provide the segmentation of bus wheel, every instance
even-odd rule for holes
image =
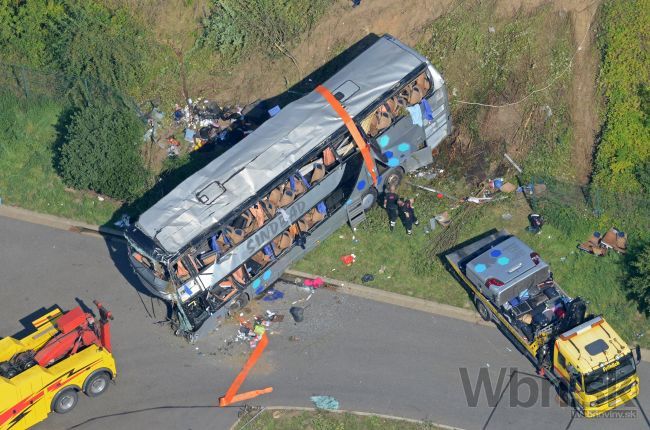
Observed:
[[[92,397],[96,397],[104,393],[107,389],[110,381],[110,377],[108,373],[104,371],[101,371],[90,376],[86,381],[84,385],[84,391],[87,396]]]
[[[388,190],[389,187],[393,186],[396,188],[398,188],[402,180],[403,176],[403,172],[400,168],[396,168],[385,178],[384,183],[384,190]]]
[[[491,315],[489,310],[485,305],[480,299],[476,298],[475,300],[475,304],[478,312],[482,319],[486,321],[490,321],[491,319]]]
[[[70,412],[76,405],[78,401],[78,396],[77,391],[73,388],[66,388],[58,393],[53,400],[52,405],[52,410],[58,413],[62,414]]]
[[[361,199],[362,205],[363,210],[367,212],[368,211],[376,204],[377,200],[378,192],[376,188],[372,187],[363,195]]]

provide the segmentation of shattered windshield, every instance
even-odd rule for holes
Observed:
[[[632,354],[628,354],[628,355],[617,361],[605,366],[601,369],[595,371],[589,374],[585,375],[585,381],[586,393],[591,394],[600,391],[623,380],[633,374],[636,368]]]

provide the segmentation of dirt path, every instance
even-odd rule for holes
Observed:
[[[247,73],[235,71],[225,79],[214,79],[203,84],[202,92],[219,95],[220,100],[237,101],[241,104],[278,95],[351,45],[370,33],[380,34],[389,33],[412,46],[425,38],[428,24],[456,7],[466,7],[472,0],[405,0],[398,2],[391,0],[365,0],[360,7],[352,9],[348,0],[339,0],[301,42],[291,50],[291,55],[296,59],[297,67],[288,57],[279,57],[272,61],[261,55],[253,55],[239,66],[239,70]],[[573,60],[571,92],[569,99],[573,128],[575,179],[581,183],[587,183],[589,179],[595,135],[599,126],[596,98],[596,76],[598,65],[598,58],[594,42],[594,30],[591,26],[600,0],[496,0],[495,9],[498,15],[509,17],[521,12],[525,13],[545,4],[551,4],[557,13],[568,13],[572,19],[574,47],[583,44]],[[520,118],[510,128],[505,127],[502,138],[509,140],[520,123],[525,120],[515,106],[511,111],[495,112],[487,115],[485,119],[502,116]]]
[[[571,16],[573,25],[574,41],[578,50],[574,59],[570,102],[573,127],[573,156],[574,164],[576,171],[576,180],[581,184],[587,184],[591,175],[593,154],[596,134],[599,126],[596,79],[598,70],[598,57],[597,48],[594,42],[595,30],[592,25],[600,1],[586,0],[561,1],[559,7],[565,6],[572,12]]]

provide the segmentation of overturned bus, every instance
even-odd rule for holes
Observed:
[[[130,261],[137,275],[152,293],[173,303],[176,333],[193,340],[212,330],[217,319],[232,309],[244,306],[250,298],[260,294],[278,278],[286,268],[347,222],[353,227],[365,219],[365,212],[373,206],[379,193],[389,184],[399,184],[403,174],[433,163],[432,150],[450,134],[451,127],[446,86],[441,76],[426,59],[391,36],[387,35],[380,38],[314,91],[291,103],[240,142],[183,182],[140,216],[139,220],[126,231]]]

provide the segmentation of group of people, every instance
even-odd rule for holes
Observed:
[[[412,235],[412,227],[420,224],[415,213],[414,206],[414,198],[400,198],[396,192],[396,187],[391,185],[388,188],[384,194],[384,198],[383,205],[387,212],[389,220],[389,228],[392,232],[395,227],[398,216],[399,217],[408,235]]]

